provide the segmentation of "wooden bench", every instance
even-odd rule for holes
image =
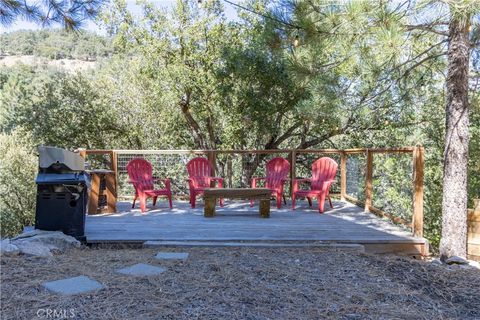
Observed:
[[[215,217],[215,207],[217,198],[242,199],[260,199],[259,210],[260,216],[263,218],[269,218],[270,214],[270,206],[271,190],[264,188],[207,188],[204,192],[204,199],[205,203],[204,210],[204,217]]]

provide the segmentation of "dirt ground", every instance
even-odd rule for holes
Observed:
[[[85,248],[49,258],[18,257],[1,257],[1,319],[480,319],[480,271],[457,266],[449,267],[406,258],[317,249],[211,248],[166,248],[161,251],[189,252],[190,256],[186,262],[154,260],[154,255],[160,250],[146,249],[91,249]],[[106,288],[92,293],[65,297],[49,293],[40,285],[44,282],[80,275],[86,275],[102,283]],[[148,263],[165,267],[167,271],[160,275],[147,277],[132,277],[116,274],[115,269],[137,263]],[[57,317],[45,317],[45,309],[57,310]]]

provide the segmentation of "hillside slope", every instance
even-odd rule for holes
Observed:
[[[19,64],[23,64],[31,66],[38,65],[46,65],[49,67],[64,69],[69,72],[85,71],[96,68],[97,62],[95,61],[87,61],[76,59],[52,59],[31,55],[20,55],[18,56],[0,56],[0,68],[7,67],[13,67]]]

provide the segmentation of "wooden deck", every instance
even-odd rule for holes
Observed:
[[[130,202],[120,202],[116,205],[119,213],[90,216],[86,218],[86,230],[87,242],[92,244],[105,243],[135,243],[153,240],[157,241],[210,242],[264,242],[351,243],[364,245],[366,252],[424,255],[428,253],[428,244],[424,238],[412,237],[411,232],[381,219],[348,202],[334,201],[334,209],[330,209],[326,203],[326,214],[319,214],[317,207],[309,208],[306,201],[300,201],[296,210],[292,212],[290,203],[279,210],[272,205],[270,219],[259,218],[257,204],[251,209],[246,201],[235,202],[227,201],[224,208],[217,207],[217,215],[213,218],[204,218],[203,213],[203,203],[199,201],[196,209],[190,209],[188,202],[175,202],[173,210],[169,210],[165,202],[159,201],[155,210],[148,206],[151,210],[142,215],[138,207],[132,210]]]

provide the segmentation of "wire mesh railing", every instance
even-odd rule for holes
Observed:
[[[355,153],[351,154],[346,154],[346,195],[347,195],[361,202],[365,202],[365,190],[366,168],[366,157],[365,153]]]
[[[413,164],[411,155],[403,154],[376,154],[374,158],[373,183],[373,192],[374,196],[372,200],[373,207],[389,213],[401,220],[411,222],[413,205],[412,201],[413,197],[412,178],[413,180]]]
[[[214,167],[215,175],[224,178],[224,188],[243,188],[250,187],[252,177],[265,177],[267,161],[278,156],[287,159],[290,164],[290,179],[311,177],[312,162],[327,155],[339,164],[336,179],[337,183],[332,186],[330,192],[340,196],[342,200],[348,200],[366,208],[365,210],[389,218],[394,222],[403,224],[413,229],[415,235],[423,235],[423,147],[412,147],[410,148],[382,149],[356,149],[338,150],[334,149],[308,150],[88,150],[84,152],[91,167],[98,169],[109,169],[115,172],[118,198],[133,198],[134,190],[129,180],[126,168],[129,161],[136,158],[144,158],[152,164],[154,176],[160,178],[171,178],[172,192],[177,199],[186,199],[189,193],[187,179],[186,163],[194,157],[206,157]],[[284,193],[288,198],[291,191],[291,183],[286,183]]]
[[[133,151],[125,150],[119,150],[115,152],[117,160],[117,192],[119,198],[132,198],[135,192],[133,186],[129,181],[126,165],[132,160],[136,158],[143,158],[151,163],[153,170],[153,176],[160,178],[170,178],[172,192],[176,198],[183,199],[187,197],[188,191],[188,185],[186,181],[188,174],[186,168],[187,162],[195,157],[203,157],[207,158],[207,152],[197,151],[179,151],[173,152],[142,150]]]
[[[251,181],[253,177],[265,177],[266,165],[272,158],[281,157],[289,160],[289,152],[283,151],[273,151],[269,150],[264,152],[260,151],[251,152],[237,151],[219,151],[215,157],[216,175],[224,178],[224,187],[233,188],[246,188],[251,186]],[[290,185],[289,183],[285,185],[284,193],[287,195],[290,194]],[[259,187],[261,187],[263,182],[261,180]]]

